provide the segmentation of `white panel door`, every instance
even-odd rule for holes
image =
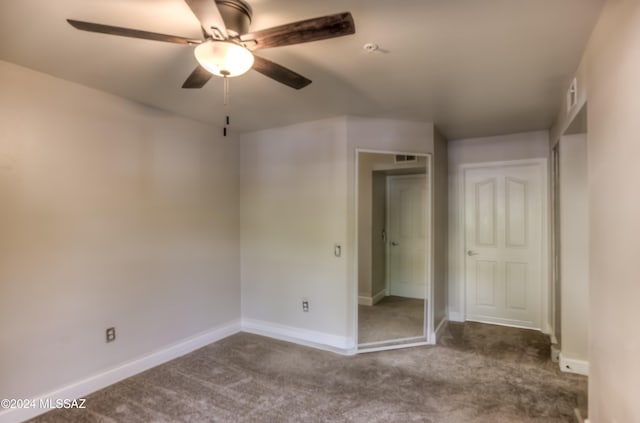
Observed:
[[[390,294],[404,297],[425,299],[426,286],[426,175],[417,175],[413,176],[388,176],[387,224],[388,242],[387,248],[388,260],[388,285]]]
[[[465,245],[466,319],[470,320],[534,328],[541,328],[541,302],[543,277],[542,268],[542,243],[544,226],[543,193],[543,166],[536,164],[527,165],[479,168],[472,168],[465,170],[464,186],[465,190]]]

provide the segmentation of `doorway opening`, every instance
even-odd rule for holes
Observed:
[[[552,157],[554,165],[552,173],[554,191],[553,196],[552,266],[553,300],[552,318],[553,336],[552,358],[558,360],[562,371],[588,375],[588,369],[589,274],[588,175],[587,122],[587,104],[584,104],[571,122],[567,129],[558,139],[552,151]]]
[[[431,181],[429,169],[431,157],[427,155],[399,152],[357,151],[356,202],[357,242],[357,331],[359,352],[373,351],[427,344],[432,338],[430,332],[432,306],[429,301],[431,288]]]

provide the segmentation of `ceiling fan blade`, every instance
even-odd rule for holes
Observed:
[[[355,25],[351,13],[346,12],[295,22],[263,30],[245,34],[240,37],[241,41],[255,41],[256,45],[252,49],[260,49],[291,45],[349,35],[355,33]]]
[[[262,74],[294,89],[300,89],[305,87],[311,83],[312,81],[301,75],[291,70],[264,58],[254,55],[254,60],[253,69]]]
[[[80,30],[91,32],[134,38],[190,45],[200,44],[202,41],[197,39],[193,39],[177,36],[151,32],[127,28],[100,24],[69,19],[67,19],[67,22],[74,27]]]
[[[192,89],[193,88],[201,88],[210,80],[213,75],[199,64],[185,81],[182,86],[182,88]]]
[[[225,40],[228,36],[225,24],[221,14],[214,0],[184,0],[200,22],[202,27],[205,32],[215,38],[220,38],[221,35]],[[218,30],[220,34],[216,34],[214,28]]]

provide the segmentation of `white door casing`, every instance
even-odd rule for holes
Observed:
[[[387,282],[389,295],[425,299],[426,267],[426,242],[427,224],[425,207],[427,195],[425,175],[412,175],[408,176],[389,176],[387,190],[387,232],[388,236],[387,247]]]
[[[467,320],[538,329],[542,328],[544,298],[547,276],[544,270],[545,261],[547,221],[546,216],[546,164],[540,161],[531,163],[517,163],[467,168],[464,172],[464,214],[465,312]]]

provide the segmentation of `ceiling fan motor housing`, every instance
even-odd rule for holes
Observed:
[[[224,21],[227,31],[230,35],[235,36],[246,34],[249,30],[252,18],[252,9],[250,5],[243,0],[215,0],[217,6]]]

